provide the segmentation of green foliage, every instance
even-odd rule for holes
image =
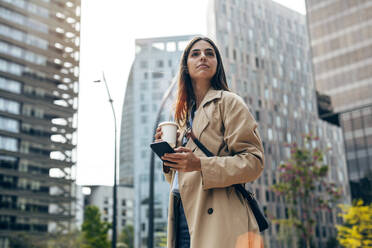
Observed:
[[[47,248],[47,246],[42,242],[41,242],[40,238],[31,235],[27,233],[19,233],[15,234],[10,237],[9,246],[12,248]]]
[[[279,166],[279,182],[272,187],[277,194],[284,196],[288,209],[288,220],[284,221],[276,221],[285,229],[294,226],[298,233],[300,240],[306,244],[306,247],[310,247],[314,226],[316,221],[315,216],[322,209],[326,209],[331,210],[333,204],[341,195],[341,191],[334,183],[328,182],[327,177],[329,166],[324,163],[324,152],[317,148],[311,148],[312,143],[319,139],[308,134],[304,138],[304,146],[300,147],[295,143],[288,145],[291,152],[291,156],[288,161]],[[301,210],[301,215],[297,212],[298,206]],[[318,188],[322,188],[324,192],[319,192]]]
[[[155,241],[156,247],[167,247],[167,238],[166,231],[161,231],[163,232],[156,232],[155,235]]]
[[[353,201],[353,206],[344,205],[340,205],[342,212],[340,215],[343,219],[344,225],[337,225],[338,233],[337,238],[340,244],[345,247],[355,248],[358,247],[372,247],[372,203],[369,205],[363,205],[363,200]]]
[[[55,233],[48,233],[41,235],[32,235],[28,233],[18,233],[13,235],[10,239],[10,247],[13,248],[78,248],[82,247],[82,239],[83,241],[82,233],[77,230],[72,232],[66,233],[61,232]]]
[[[84,214],[84,222],[82,226],[82,229],[84,237],[84,242],[82,246],[84,248],[109,248],[110,244],[108,238],[108,231],[111,225],[109,223],[101,221],[101,216],[98,207],[94,206],[86,206]]]
[[[130,248],[134,248],[134,227],[131,225],[128,225],[124,226],[121,233],[119,237],[119,243],[124,244],[123,248],[124,247]]]
[[[83,234],[79,230],[75,230],[68,233],[61,233],[59,232],[50,234],[45,243],[47,243],[47,247],[50,248],[79,248],[83,246]]]

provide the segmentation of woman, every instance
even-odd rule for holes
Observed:
[[[178,95],[175,108],[175,119],[180,128],[180,134],[177,141],[176,153],[163,155],[163,159],[174,163],[163,162],[172,168],[165,176],[171,187],[168,216],[168,248],[208,248],[261,247],[261,239],[258,233],[257,224],[246,200],[241,197],[231,186],[235,184],[244,183],[255,180],[261,173],[263,169],[263,146],[257,131],[257,124],[241,98],[235,94],[229,91],[219,51],[213,41],[205,37],[195,37],[187,46],[182,56],[178,77]],[[208,158],[196,145],[192,139],[187,140],[185,136],[186,128],[190,126],[198,139],[216,156]],[[155,139],[159,141],[162,135],[161,128],[157,127]]]

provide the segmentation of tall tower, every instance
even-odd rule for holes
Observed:
[[[343,188],[347,202],[349,192],[348,187],[343,145],[343,138],[340,128],[318,119],[315,90],[312,77],[311,59],[309,50],[305,16],[300,14],[270,0],[246,0],[242,1],[234,0],[213,0],[209,2],[208,29],[209,35],[216,40],[222,53],[224,63],[227,73],[227,79],[229,86],[245,100],[259,124],[259,130],[265,147],[265,170],[259,179],[251,184],[252,189],[256,194],[258,199],[271,216],[278,218],[286,218],[286,206],[281,198],[275,195],[271,187],[278,179],[278,166],[289,158],[290,154],[289,148],[284,144],[295,142],[302,144],[302,134],[311,133],[320,137],[320,149],[332,147],[332,151],[327,156],[325,162],[331,166],[329,173],[329,180],[334,182]],[[320,211],[315,229],[317,247],[321,247],[330,238],[335,236],[336,212]],[[294,247],[295,240],[280,239],[278,224],[271,227],[265,234],[265,247]]]
[[[176,36],[172,37],[166,37],[142,39],[136,39],[136,54],[127,84],[123,107],[120,144],[120,173],[119,171],[120,184],[130,185],[134,185],[134,195],[135,247],[147,247],[148,223],[149,172],[150,168],[150,157],[151,153],[150,144],[153,138],[155,120],[158,109],[164,94],[176,75],[179,65],[179,61],[183,51],[188,42],[194,36]],[[155,233],[155,247],[163,247],[159,245],[164,240],[166,236],[168,201],[169,197],[169,184],[165,180],[162,170],[162,162],[156,157],[155,168],[155,215],[154,227]],[[161,116],[161,121],[169,120],[175,91],[166,104]]]
[[[75,162],[75,146],[77,99],[78,95],[80,15],[80,0],[64,0],[54,1],[0,0],[0,207],[0,245],[8,245],[10,235],[17,236],[17,232],[27,232],[38,235],[59,229],[67,231],[73,218],[73,173]]]
[[[372,1],[350,1],[346,0],[322,1],[306,0],[308,21],[308,28],[310,35],[316,87],[321,94],[330,96],[334,114],[339,116],[339,120],[343,131],[351,193],[353,198],[362,198],[365,202],[370,203],[372,199],[372,93],[372,14]],[[323,117],[331,117],[330,113]]]

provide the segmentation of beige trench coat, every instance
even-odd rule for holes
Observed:
[[[190,138],[186,146],[191,149],[201,159],[201,171],[178,173],[179,189],[189,229],[191,248],[261,248],[262,239],[259,235],[257,223],[246,201],[239,195],[235,191],[231,185],[253,181],[260,176],[264,166],[263,151],[262,143],[257,131],[257,124],[242,99],[234,93],[210,89],[206,94],[195,115],[193,123],[193,131],[195,135],[213,154],[218,154],[214,157],[207,157],[194,143]],[[168,217],[168,248],[175,248],[173,199],[170,195]],[[172,169],[165,177],[172,187],[174,173]],[[183,129],[176,144],[180,144],[185,131]]]

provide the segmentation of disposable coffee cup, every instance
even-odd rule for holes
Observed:
[[[160,129],[161,127],[162,133],[163,133],[161,138],[162,140],[167,142],[172,148],[175,148],[177,135],[177,131],[178,125],[174,122],[163,122],[159,124]]]

